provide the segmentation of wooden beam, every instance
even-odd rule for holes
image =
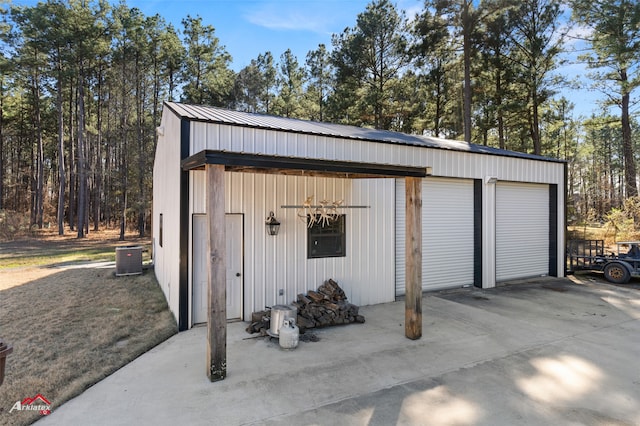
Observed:
[[[421,213],[422,207],[421,193],[422,183],[422,178],[405,177],[406,193],[406,233],[405,248],[406,252],[405,315],[405,334],[407,338],[414,340],[419,339],[422,335],[422,217]]]
[[[224,165],[206,165],[207,187],[207,201],[206,210],[208,218],[208,244],[210,260],[208,275],[208,289],[207,296],[208,300],[207,339],[207,375],[212,382],[222,380],[226,377],[226,337],[227,333],[226,308],[226,257],[225,220],[225,196]]]

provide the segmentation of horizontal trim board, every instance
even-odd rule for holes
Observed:
[[[208,150],[204,150],[187,158],[180,163],[184,171],[200,169],[209,164],[225,165],[225,170],[232,172],[273,173],[284,174],[296,174],[310,176],[319,176],[323,175],[335,177],[354,178],[374,178],[387,177],[391,178],[404,177],[427,177],[429,168],[423,167],[415,167],[370,163],[339,161],[290,157],[249,154]]]

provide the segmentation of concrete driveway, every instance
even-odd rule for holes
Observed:
[[[544,278],[486,290],[466,289],[426,294],[423,299],[423,337],[415,342],[404,338],[404,301],[361,308],[367,323],[313,331],[316,341],[301,341],[297,350],[281,350],[276,339],[253,338],[244,331],[247,323],[233,323],[228,326],[228,378],[211,384],[205,376],[205,328],[200,327],[178,334],[43,418],[38,424],[49,425],[241,425],[246,424],[299,425],[640,425],[640,289],[609,285],[588,277],[577,279]]]

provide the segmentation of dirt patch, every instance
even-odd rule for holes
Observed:
[[[74,267],[46,266],[0,270],[0,338],[13,346],[13,353],[7,357],[5,381],[0,390],[0,423],[11,425],[29,424],[41,417],[38,412],[19,411],[9,412],[15,403],[40,394],[52,403],[52,410],[177,332],[174,317],[169,311],[163,294],[158,285],[152,270],[147,270],[141,275],[116,277],[113,266],[88,264]],[[20,250],[27,253],[31,250],[55,251],[70,243],[54,239],[47,241],[41,240],[0,244],[0,250]],[[99,239],[80,241],[89,249],[106,242]]]
[[[25,284],[54,274],[60,271],[53,268],[31,267],[32,268],[27,268],[4,270],[0,270],[0,291]]]

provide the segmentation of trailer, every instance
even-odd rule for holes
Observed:
[[[603,272],[605,278],[612,283],[621,284],[628,283],[631,277],[640,277],[640,241],[625,241],[616,243],[617,248],[616,252],[605,253],[605,249],[604,240],[570,240],[567,249],[569,262],[568,273],[585,270]]]

